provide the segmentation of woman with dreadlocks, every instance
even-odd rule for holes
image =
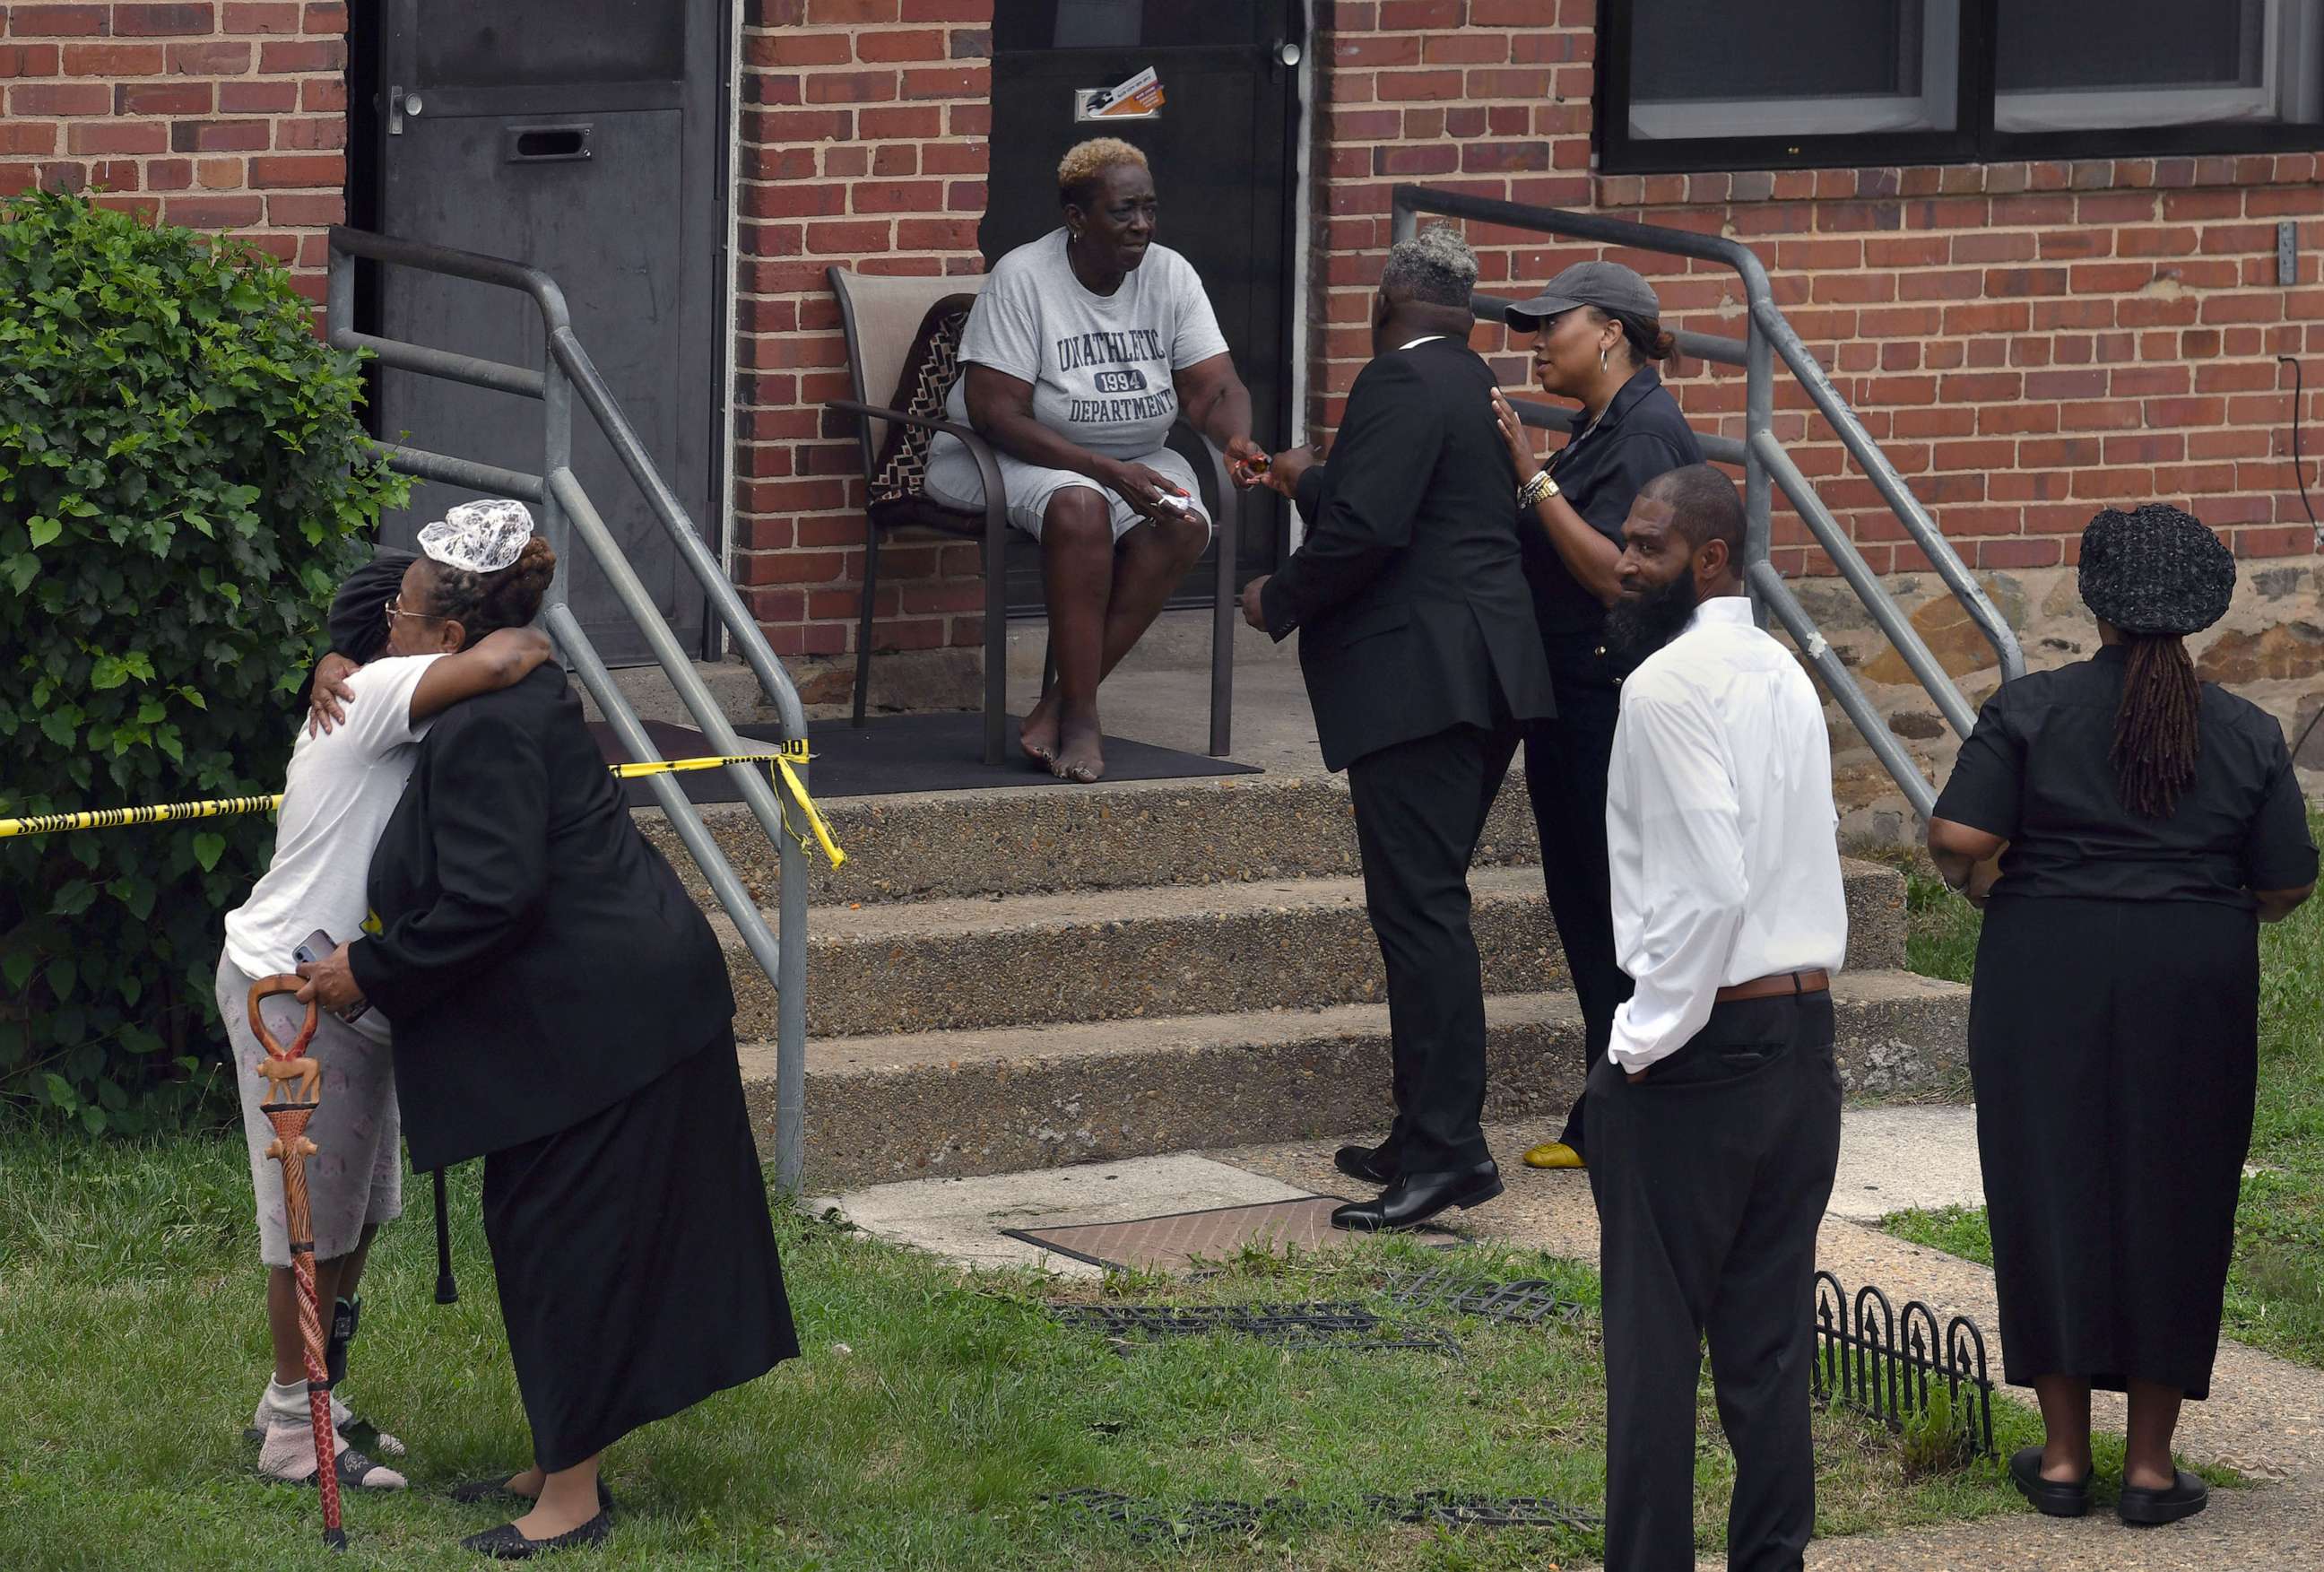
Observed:
[[[2135,1525],[2177,1521],[2203,1509],[2204,1484],[2174,1466],[2171,1445],[2182,1398],[2206,1398],[2218,1342],[2238,1187],[2254,1120],[2258,1004],[2257,922],[2282,920],[2313,892],[2319,861],[2282,728],[2261,709],[2198,679],[2183,641],[2226,614],[2235,585],[2234,558],[2201,522],[2172,507],[2101,513],[2082,535],[2079,586],[2102,641],[2096,658],[2008,682],[1987,704],[1929,823],[1929,849],[1943,877],[1985,908],[1969,1035],[2007,1381],[2036,1391],[2047,1440],[2012,1457],[2011,1475],[2042,1512],[2079,1517],[2090,1506],[2090,1391],[2126,1392],[2129,1423],[2119,1515]]]

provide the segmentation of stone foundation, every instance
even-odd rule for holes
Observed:
[[[2276,716],[2292,741],[2324,709],[2324,555],[2243,563],[2232,608],[2219,624],[2189,642],[2202,679],[2222,684]],[[1851,591],[1837,578],[1793,581],[1798,597],[1928,780],[1941,786],[1957,754],[1959,740]],[[2072,568],[1980,573],[1978,579],[2018,634],[2030,670],[2043,670],[2086,658],[2098,647],[2096,624],[2080,597]],[[1998,660],[1962,608],[1933,574],[1902,574],[1882,581],[1971,703],[1979,706],[1998,686]],[[1828,707],[1834,748],[1835,786],[1845,839],[1872,844],[1895,844],[1917,839],[1917,827],[1902,794],[1836,705]],[[2324,726],[2319,726],[2298,757],[2310,797],[2324,799]]]

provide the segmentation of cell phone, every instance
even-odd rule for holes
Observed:
[[[1183,513],[1192,512],[1194,504],[1190,498],[1170,492],[1157,492],[1157,500],[1162,504]]]
[[[311,933],[294,948],[294,960],[300,964],[317,964],[336,951],[337,945],[326,930],[317,929]],[[369,1005],[366,1000],[342,1014],[340,1018],[351,1023],[368,1012]]]

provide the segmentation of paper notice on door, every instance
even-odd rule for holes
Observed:
[[[1166,99],[1155,69],[1148,67],[1110,89],[1077,89],[1076,121],[1143,119],[1156,118]]]

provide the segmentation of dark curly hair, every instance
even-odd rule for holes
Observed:
[[[430,592],[430,615],[462,623],[466,649],[496,630],[530,624],[538,615],[558,563],[557,557],[546,538],[535,534],[527,542],[514,564],[494,572],[481,573],[431,560],[434,576]]]

